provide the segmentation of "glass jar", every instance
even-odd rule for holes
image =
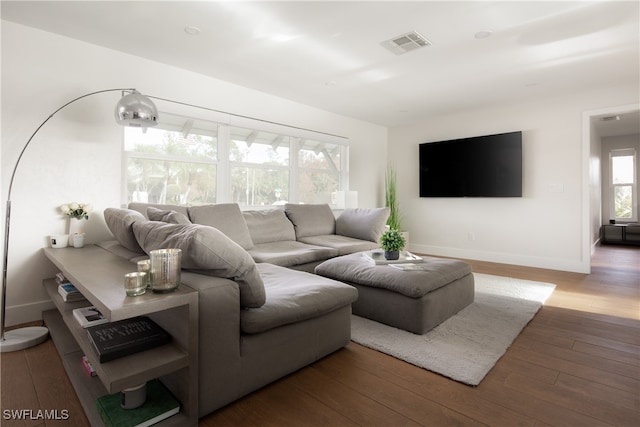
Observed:
[[[181,249],[160,249],[150,251],[151,277],[151,291],[158,293],[165,293],[174,291],[178,288],[180,283],[181,263],[181,257],[182,253]]]

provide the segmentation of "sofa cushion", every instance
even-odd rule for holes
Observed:
[[[279,241],[254,245],[254,247],[248,251],[256,262],[264,262],[286,267],[299,265],[318,261],[322,261],[338,255],[338,251],[332,248],[310,245],[295,241]]]
[[[367,240],[373,242],[378,242],[380,237],[385,230],[385,226],[391,210],[387,207],[383,208],[365,208],[345,209],[336,220],[336,234],[357,239]]]
[[[379,248],[380,247],[379,243],[374,242],[367,240],[357,239],[336,234],[331,235],[313,236],[300,239],[299,242],[322,247],[329,247],[337,250],[338,255],[344,255],[356,252],[366,251]]]
[[[252,249],[253,243],[246,222],[238,204],[234,203],[223,203],[189,207],[187,212],[192,223],[210,226],[215,228],[221,231],[244,249]]]
[[[424,256],[419,270],[405,271],[384,265],[377,265],[372,262],[363,254],[356,253],[331,259],[322,263],[315,268],[315,273],[325,277],[350,283],[389,290],[413,298],[419,298],[436,289],[440,288],[472,273],[471,265],[459,260]]]
[[[188,217],[188,207],[183,205],[161,204],[156,204],[137,202],[132,202],[128,204],[128,209],[135,210],[147,216],[147,210],[150,206],[161,210],[174,211],[178,212]]]
[[[133,223],[134,233],[142,248],[148,253],[154,249],[175,248],[182,250],[182,268],[203,274],[220,277],[230,278],[237,282],[239,286],[241,305],[245,307],[261,307],[265,301],[264,284],[256,268],[256,264],[248,253],[223,233],[215,228],[198,224],[171,224],[153,221]]]
[[[109,229],[119,243],[127,249],[137,253],[144,253],[144,251],[139,244],[134,234],[132,227],[135,222],[143,222],[147,220],[143,214],[134,210],[114,208],[107,208],[104,212],[105,221]]]
[[[287,216],[294,226],[297,239],[310,236],[321,235],[335,234],[335,218],[329,204],[285,204],[285,211]]]
[[[246,222],[254,245],[265,243],[283,241],[295,241],[296,237],[293,225],[286,216],[284,210],[280,209],[271,209],[267,210],[262,210],[244,211],[243,214]]]
[[[184,214],[173,210],[162,210],[151,206],[146,209],[147,216],[150,220],[154,221],[158,221],[175,224],[192,224],[188,217]]]
[[[357,290],[353,287],[343,283],[304,272],[297,271],[269,264],[257,264],[258,269],[264,281],[266,293],[266,301],[263,307],[241,311],[241,330],[248,334],[257,334],[277,327],[318,317],[351,304],[357,300]]]

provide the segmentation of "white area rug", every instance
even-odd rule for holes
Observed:
[[[552,284],[474,273],[475,283],[475,301],[457,314],[430,331],[423,335],[418,335],[353,315],[351,333],[353,341],[431,371],[469,385],[478,385],[552,293],[556,286]]]

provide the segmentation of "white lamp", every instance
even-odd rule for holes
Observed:
[[[57,109],[44,120],[35,130],[22,149],[13,169],[7,195],[5,218],[4,255],[3,266],[2,299],[0,318],[0,352],[16,351],[34,346],[46,340],[49,330],[45,327],[24,327],[5,332],[7,273],[11,206],[11,191],[16,172],[24,153],[34,137],[45,124],[57,113],[69,105],[85,97],[107,92],[119,91],[129,93],[121,98],[116,106],[115,113],[116,122],[122,126],[149,127],[157,125],[158,111],[151,100],[134,89],[107,89],[86,94],[69,101]]]

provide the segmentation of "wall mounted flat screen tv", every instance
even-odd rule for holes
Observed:
[[[522,197],[522,131],[419,144],[419,179],[420,197]]]

